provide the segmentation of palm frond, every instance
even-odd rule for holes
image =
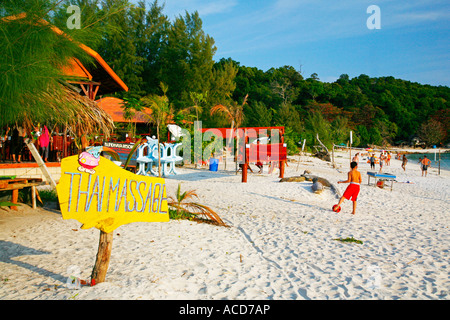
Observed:
[[[178,212],[183,211],[193,215],[202,215],[212,221],[216,224],[222,226],[227,226],[215,211],[209,207],[205,205],[195,202],[188,201],[189,199],[198,198],[196,190],[189,190],[182,193],[180,183],[178,186],[175,197],[169,196],[168,199],[168,205],[174,209]]]
[[[138,147],[146,142],[146,138],[143,138],[134,144],[134,145],[129,152],[129,153],[126,160],[124,165],[124,169],[128,169],[127,168],[134,154]]]
[[[120,161],[120,158],[116,151],[115,151],[112,149],[107,147],[103,147],[102,150],[104,152],[111,156],[115,161]]]
[[[185,204],[186,211],[192,214],[199,215],[203,215],[215,222],[219,225],[223,226],[227,226],[214,210],[207,206],[202,204],[190,202],[190,203]]]
[[[211,108],[210,113],[212,115],[214,115],[216,113],[222,113],[226,115],[231,121],[233,117],[233,115],[231,111],[230,108],[227,107],[223,105],[219,104]]]

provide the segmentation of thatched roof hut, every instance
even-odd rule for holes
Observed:
[[[23,112],[17,115],[16,122],[22,122],[32,131],[34,120],[43,118],[60,125],[66,126],[68,130],[78,137],[85,135],[92,135],[102,133],[107,139],[114,129],[114,122],[110,115],[97,105],[95,98],[97,94],[109,94],[119,91],[128,91],[128,87],[107,64],[98,53],[81,43],[76,43],[85,53],[93,58],[93,62],[85,66],[74,56],[61,70],[67,78],[38,93],[29,94],[23,92],[21,98],[21,106],[29,105],[31,108],[23,108]],[[48,26],[55,33],[70,38],[60,29],[42,19],[35,23]],[[40,114],[30,106],[37,101],[46,105],[49,108]],[[25,13],[3,18],[2,22],[20,21],[26,17]]]

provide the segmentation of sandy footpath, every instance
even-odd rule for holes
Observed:
[[[336,193],[328,188],[320,194],[312,193],[311,182],[280,182],[277,174],[248,174],[248,183],[241,183],[241,177],[230,171],[211,172],[207,169],[179,169],[179,175],[166,179],[168,192],[173,194],[180,182],[182,190],[195,189],[200,196],[199,202],[211,206],[230,227],[220,227],[188,221],[172,221],[165,223],[134,223],[115,229],[111,261],[106,281],[93,287],[84,286],[77,290],[66,287],[66,281],[72,270],[78,270],[80,277],[85,279],[90,276],[97,252],[99,231],[95,229],[81,230],[79,221],[63,220],[57,210],[48,207],[35,210],[22,206],[18,212],[0,210],[0,299],[76,299],[242,299],[246,300],[261,299],[449,299],[450,282],[449,253],[450,172],[444,170],[439,177],[435,168],[431,168],[428,177],[422,177],[417,164],[409,163],[405,173],[400,167],[400,161],[393,159],[385,171],[398,176],[392,191],[367,185],[368,164],[362,160],[359,165],[363,180],[356,215],[351,215],[351,202],[345,201],[339,214],[332,212],[330,207],[338,201]],[[285,176],[297,176],[307,170],[335,184],[342,195],[346,185],[336,183],[345,179],[349,161],[337,154],[338,169],[316,158],[303,156],[298,167],[298,157],[291,157]],[[351,238],[362,241],[362,244],[336,241],[340,239]]]

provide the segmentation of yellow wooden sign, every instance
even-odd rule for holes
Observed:
[[[61,177],[57,187],[58,196],[63,219],[74,219],[83,224],[81,228],[86,229],[94,227],[108,233],[122,225],[134,222],[169,222],[168,207],[166,195],[165,179],[161,178],[137,175],[121,168],[111,161],[94,153],[84,152],[78,156],[72,156],[63,159],[61,165]]]

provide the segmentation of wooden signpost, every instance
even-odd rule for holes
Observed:
[[[61,165],[61,178],[57,186],[57,191],[63,219],[74,219],[82,223],[81,229],[87,229],[94,227],[100,230],[99,246],[96,261],[91,278],[91,283],[104,282],[109,264],[114,230],[122,225],[134,222],[169,222],[168,208],[165,183],[163,178],[152,177],[137,175],[121,168],[111,161],[100,156],[101,147],[96,147],[81,154],[69,157],[63,159]]]

